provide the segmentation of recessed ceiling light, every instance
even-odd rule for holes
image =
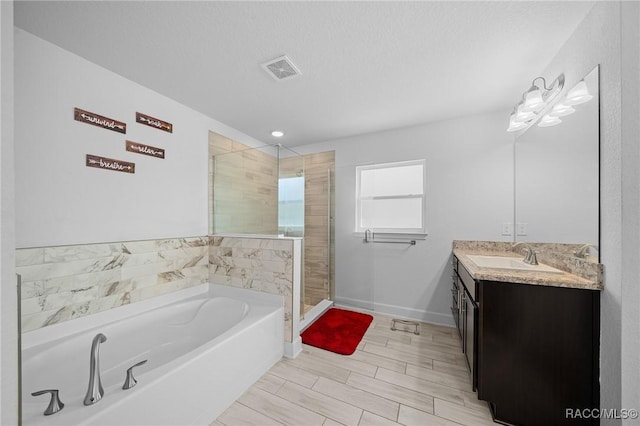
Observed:
[[[278,138],[283,136],[285,134],[281,131],[273,131],[271,132],[272,136],[277,137],[278,137]]]

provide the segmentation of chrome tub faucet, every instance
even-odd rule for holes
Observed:
[[[99,349],[100,343],[104,343],[107,339],[105,335],[101,333],[99,333],[93,338],[90,355],[90,372],[89,383],[86,395],[84,399],[84,405],[90,405],[94,404],[100,400],[104,394],[104,391],[101,382],[99,360]]]

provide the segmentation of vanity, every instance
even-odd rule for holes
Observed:
[[[503,424],[524,425],[599,424],[597,419],[576,419],[566,415],[579,410],[599,408],[599,365],[600,293],[602,289],[602,265],[570,256],[580,245],[515,244],[498,242],[453,241],[452,313],[459,332],[473,387],[480,400],[487,401],[495,421]],[[539,264],[535,266],[523,262],[523,247],[537,252]],[[563,249],[567,250],[567,256],[557,252]]]

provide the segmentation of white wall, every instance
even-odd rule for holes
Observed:
[[[29,247],[206,235],[208,231],[207,197],[208,179],[208,131],[212,130],[251,146],[258,146],[262,144],[214,120],[20,29],[15,30],[16,191],[16,242],[18,248]],[[73,119],[74,106],[127,123],[126,135],[78,122]],[[93,154],[137,163],[135,175],[85,167],[85,154]],[[164,160],[125,151],[125,139],[167,149]],[[136,110],[172,123],[175,131],[171,134],[135,122]]]
[[[18,425],[18,324],[14,245],[15,241],[14,226],[14,167],[13,160],[14,138],[14,106],[13,81],[14,77],[13,62],[14,47],[13,28],[13,2],[4,1],[0,3],[0,110],[0,132],[1,136],[0,151],[0,278],[0,337],[0,425]]]
[[[451,265],[451,244],[453,239],[470,239],[511,241],[513,237],[501,235],[503,222],[513,222],[513,136],[505,131],[508,117],[508,111],[449,120],[416,127],[388,131],[295,148],[302,153],[336,150],[335,199],[336,261],[335,298],[337,302],[369,308],[382,312],[438,323],[452,324],[450,309]],[[417,159],[426,158],[427,182],[427,238],[411,247],[403,245],[362,244],[362,235],[354,235],[355,223],[355,166],[360,165]]]
[[[622,393],[621,407],[639,409],[640,399],[640,287],[640,264],[638,260],[640,253],[640,170],[640,145],[638,137],[640,133],[640,61],[640,2],[623,2],[621,6],[621,79],[622,135],[622,221],[623,231],[621,259],[622,263],[622,279],[621,298],[622,302],[621,337],[621,363]],[[640,424],[640,419],[628,420],[622,423],[629,424]]]

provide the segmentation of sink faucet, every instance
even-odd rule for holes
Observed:
[[[90,405],[94,404],[100,400],[104,394],[104,391],[101,383],[99,361],[99,345],[107,340],[106,336],[99,332],[93,339],[91,348],[90,359],[90,374],[89,383],[86,395],[84,399],[84,405]]]
[[[523,262],[531,265],[538,265],[537,256],[536,258],[536,253],[531,246],[526,243],[522,242],[520,242],[515,244],[511,247],[514,248],[514,249],[520,245],[523,245],[525,249],[525,256],[523,260]]]
[[[590,254],[590,247],[597,248],[595,245],[591,244],[586,244],[582,246],[573,254],[578,258],[587,259]]]

